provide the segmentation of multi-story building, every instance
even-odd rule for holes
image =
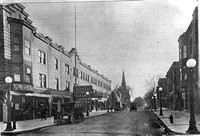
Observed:
[[[168,94],[167,97],[168,107],[172,109],[176,109],[177,110],[179,105],[182,104],[179,101],[180,97],[179,99],[180,95],[179,97],[179,87],[178,89],[179,85],[178,87],[179,83],[179,62],[173,62],[173,63],[169,69],[166,76],[167,80],[167,88],[168,92],[167,90]]]
[[[167,84],[167,78],[159,78],[158,82],[157,83],[157,89],[156,87],[157,97],[158,101],[162,100],[160,101],[162,101],[162,105],[163,107],[167,107],[167,97],[168,93]],[[159,90],[160,86],[162,89],[162,91]],[[158,102],[158,104],[160,107],[160,102]]]
[[[200,106],[199,88],[199,60],[198,56],[199,52],[198,43],[198,8],[196,7],[193,14],[193,18],[189,26],[185,32],[180,36],[178,40],[179,44],[179,50],[180,72],[180,82],[179,91],[182,97],[183,101],[183,108],[189,110],[189,100],[188,75],[188,69],[186,65],[187,60],[191,58],[193,58],[197,61],[197,65],[195,67],[193,71],[194,73],[194,80],[195,100],[196,108],[195,106],[196,112],[199,112],[200,110]]]
[[[58,111],[62,111],[62,103],[70,101],[74,85],[92,85],[93,89],[99,94],[95,101],[98,107],[98,101],[103,101],[107,100],[107,96],[111,93],[111,80],[94,70],[88,65],[82,62],[77,54],[77,50],[74,48],[70,51],[65,51],[64,46],[53,43],[53,40],[48,36],[44,36],[43,34],[37,33],[36,28],[32,25],[32,21],[28,17],[29,15],[24,11],[25,7],[20,4],[10,4],[8,5],[0,5],[0,62],[0,90],[3,96],[6,89],[5,77],[9,76],[13,79],[11,91],[11,101],[12,109],[20,114],[20,117],[29,119],[34,118],[38,118],[40,115],[40,111],[41,105],[45,105],[48,109],[50,116],[53,109]],[[0,105],[2,106],[2,101]]]

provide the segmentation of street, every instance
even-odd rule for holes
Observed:
[[[85,120],[84,122],[76,124],[71,124],[56,126],[46,128],[36,132],[21,134],[18,136],[34,136],[38,135],[45,136],[53,135],[66,136],[81,136],[85,135],[94,136],[107,135],[111,136],[122,135],[131,135],[144,136],[142,135],[149,136],[159,136],[163,133],[162,129],[156,128],[152,128],[149,121],[152,117],[151,111],[140,108],[137,112],[133,111],[131,112],[127,110],[126,111],[116,112],[110,112],[107,114],[100,116],[90,118]]]

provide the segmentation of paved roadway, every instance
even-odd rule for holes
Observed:
[[[44,136],[134,136],[159,136],[163,133],[162,129],[154,128],[152,128],[149,124],[149,119],[152,118],[152,113],[149,111],[142,109],[138,109],[137,113],[133,111],[132,112],[128,111],[114,112],[99,116],[90,118],[85,120],[84,122],[76,124],[71,124],[56,126],[46,128],[36,132],[29,133],[18,135],[21,136],[39,136],[37,135]]]

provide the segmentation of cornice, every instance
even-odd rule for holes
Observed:
[[[16,23],[21,24],[27,27],[33,31],[36,31],[37,29],[25,20],[18,19],[9,17],[7,17],[8,22],[12,22]]]

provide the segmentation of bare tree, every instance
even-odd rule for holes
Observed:
[[[126,87],[130,89],[128,89],[129,91],[130,98],[134,98],[134,88],[129,86]]]
[[[156,93],[157,82],[158,82],[159,77],[157,76],[150,77],[149,75],[150,79],[145,81],[145,86],[147,90],[147,93],[143,96],[145,97],[143,97],[145,101],[148,106],[151,105],[151,101],[152,97],[154,94],[155,93]]]

